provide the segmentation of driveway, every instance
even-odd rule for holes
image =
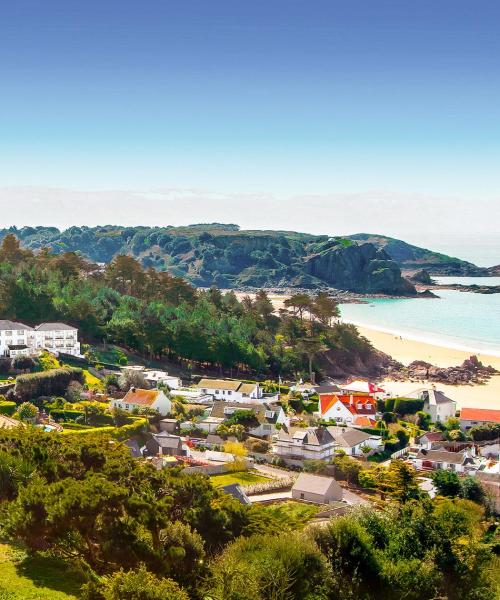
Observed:
[[[253,468],[263,474],[273,478],[280,479],[287,478],[294,474],[298,476],[298,473],[291,471],[284,470],[277,467],[266,464],[262,464],[254,463]]]
[[[370,505],[369,501],[349,490],[343,488],[343,500],[349,504],[354,506],[359,505]]]

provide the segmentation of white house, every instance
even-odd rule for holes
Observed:
[[[39,349],[46,349],[52,352],[56,353],[60,352],[76,356],[80,356],[80,344],[78,340],[78,329],[65,323],[55,322],[41,323],[35,327],[36,347]]]
[[[0,320],[0,356],[13,357],[17,355],[30,355],[31,349],[36,347],[35,330],[29,326],[22,323],[6,320]]]
[[[366,433],[358,429],[351,427],[342,427],[336,426],[334,427],[327,427],[327,430],[334,439],[336,449],[342,449],[347,455],[358,456],[364,456],[362,448],[366,446],[372,450],[382,451],[384,446],[382,437]]]
[[[454,471],[462,473],[468,469],[473,469],[476,464],[476,460],[470,451],[466,450],[461,452],[451,452],[444,450],[429,450],[421,449],[414,460],[416,469],[432,469],[437,470],[442,469]]]
[[[282,429],[279,433],[273,449],[278,456],[304,460],[309,459],[325,460],[334,456],[336,451],[342,450],[347,454],[353,456],[363,456],[362,448],[366,445],[372,450],[383,450],[383,442],[381,437],[368,434],[355,428],[331,427],[311,427],[309,428],[291,428],[288,432]]]
[[[495,423],[500,424],[500,410],[492,409],[481,409],[465,407],[461,409],[460,418],[460,426],[463,431],[475,426]]]
[[[170,400],[162,390],[155,389],[149,390],[139,389],[132,387],[122,399],[115,399],[111,400],[111,404],[112,408],[120,408],[129,412],[139,409],[149,408],[157,410],[163,417],[171,412],[172,404]]]
[[[167,385],[171,390],[174,389],[176,390],[182,386],[181,379],[170,375],[165,371],[149,369],[144,369],[143,374],[145,379],[152,387],[156,387],[160,384]]]
[[[283,429],[279,431],[277,439],[273,447],[273,451],[278,457],[302,460],[315,459],[326,460],[334,456],[336,448],[336,441],[326,428],[322,427],[310,427],[308,428],[291,428],[287,431]]]
[[[307,473],[300,473],[292,488],[292,498],[318,504],[327,504],[342,501],[343,495],[343,491],[341,487],[334,478]]]
[[[355,425],[360,417],[367,417],[370,421],[359,424],[361,426],[371,426],[371,421],[374,420],[377,413],[376,401],[371,396],[364,394],[355,394],[341,395],[328,393],[324,394],[319,394],[319,409],[320,417],[324,420],[351,425]]]
[[[421,388],[407,395],[410,398],[417,398],[424,401],[423,411],[427,413],[431,416],[431,420],[435,423],[440,422],[444,422],[449,418],[455,416],[457,408],[457,403],[453,400],[449,398],[442,392],[437,390],[433,387],[429,388]]]
[[[262,391],[258,383],[245,383],[241,381],[227,380],[217,380],[202,378],[196,387],[200,390],[202,394],[208,394],[219,400],[225,400],[235,402],[242,402],[257,401],[262,398]]]
[[[415,444],[424,449],[429,450],[437,446],[441,446],[441,443],[445,441],[445,438],[442,432],[438,431],[436,432],[427,432],[416,438],[415,439]]]
[[[80,356],[80,344],[78,340],[78,329],[63,323],[43,323],[33,328],[25,324],[7,320],[0,320],[0,355],[12,357],[20,355],[33,355],[44,349],[57,353],[61,352],[77,356]]]

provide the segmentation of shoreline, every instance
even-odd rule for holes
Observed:
[[[462,349],[449,347],[428,342],[413,340],[406,336],[398,334],[390,333],[361,325],[356,325],[360,333],[370,341],[375,348],[384,352],[406,365],[415,360],[423,360],[441,367],[446,367],[460,365],[463,361],[471,356],[471,352]],[[495,375],[483,385],[452,385],[414,380],[402,381],[396,381],[386,378],[381,385],[387,392],[404,395],[423,387],[433,385],[457,402],[457,408],[468,407],[494,409],[500,410],[500,375]],[[491,365],[500,371],[500,356],[483,353],[475,353],[484,365]]]
[[[365,330],[370,332],[384,334],[395,339],[401,338],[406,341],[431,347],[430,354],[435,353],[437,348],[442,349],[446,349],[457,356],[464,355],[462,362],[472,354],[477,355],[482,362],[489,360],[499,365],[496,368],[500,369],[500,349],[487,347],[474,346],[447,338],[438,336],[434,337],[430,334],[414,332],[401,331],[395,328],[376,326],[355,320],[345,319],[341,319],[345,323],[349,323],[355,325],[360,331]],[[438,366],[454,366],[460,363],[444,364],[439,364],[425,358],[419,356],[411,360],[426,360]],[[406,362],[402,360],[399,362]]]

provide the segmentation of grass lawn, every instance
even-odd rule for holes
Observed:
[[[269,479],[248,471],[242,471],[240,472],[228,473],[220,475],[211,476],[212,485],[219,487],[237,483],[243,486],[248,486],[261,483],[265,483],[269,481]]]
[[[87,370],[85,368],[83,371],[85,379],[85,383],[90,387],[96,386],[100,388],[102,387],[102,383],[101,380]]]
[[[315,515],[319,512],[319,507],[315,505],[306,504],[292,500],[288,500],[290,501],[273,504],[263,506],[263,509],[267,511],[280,520],[287,521],[296,525],[304,524]]]
[[[79,591],[82,582],[59,560],[39,556],[29,557],[22,551],[8,544],[0,543],[0,600],[76,600],[79,596]]]

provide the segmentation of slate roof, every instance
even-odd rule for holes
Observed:
[[[176,436],[166,433],[160,433],[158,434],[152,434],[152,439],[154,439],[158,445],[163,448],[178,448],[182,442],[180,437]]]
[[[290,428],[288,433],[283,429],[279,430],[278,439],[282,441],[290,441],[300,439],[304,445],[322,446],[334,443],[333,438],[327,429],[322,427],[311,427],[309,428]]]
[[[142,458],[143,456],[140,449],[138,442],[134,439],[129,439],[124,442],[125,446],[129,448],[131,456],[134,458]]]
[[[329,490],[332,485],[338,486],[338,484],[334,478],[301,472],[299,475],[292,488],[292,490],[303,492],[307,492],[321,495],[325,495]]]
[[[29,330],[33,331],[33,328],[29,326],[19,322],[15,322],[10,320],[0,320],[0,330],[4,331],[17,330]]]
[[[481,421],[497,423],[500,423],[500,410],[488,409],[466,408],[462,408],[460,415],[460,419],[462,420]]]
[[[463,464],[466,459],[469,458],[468,454],[465,452],[451,452],[443,450],[420,450],[418,453],[416,458],[424,461],[439,462],[443,462],[451,464]]]
[[[330,426],[326,428],[337,444],[343,447],[353,447],[363,443],[372,437],[371,435],[355,428],[351,428]]]
[[[206,444],[213,445],[222,446],[224,445],[224,441],[219,435],[213,434],[208,434],[206,440]]]
[[[76,331],[78,328],[59,322],[47,322],[36,326],[35,329],[38,331],[50,331],[69,330]]]

